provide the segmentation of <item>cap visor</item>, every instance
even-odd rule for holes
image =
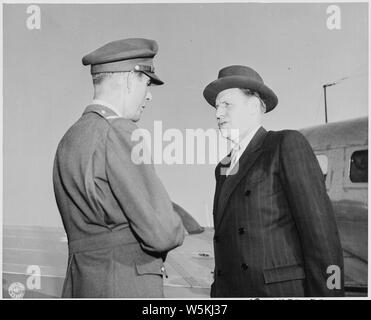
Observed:
[[[151,83],[154,85],[163,85],[164,83],[163,81],[158,78],[156,74],[149,72],[143,71],[141,71],[145,74],[151,79]]]

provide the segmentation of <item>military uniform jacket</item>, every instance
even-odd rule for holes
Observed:
[[[274,132],[260,128],[254,136],[239,160],[237,173],[226,177],[223,173],[226,169],[223,161],[216,167],[216,189],[213,209],[215,229],[214,241],[215,261],[215,277],[211,292],[211,297],[294,297],[307,296],[318,297],[343,295],[343,257],[337,228],[331,203],[326,192],[323,175],[310,145],[301,133],[289,130]],[[340,289],[332,289],[333,280],[327,281],[333,273],[328,271],[328,267],[334,265],[339,268],[337,285],[341,284]]]
[[[131,138],[133,131],[138,128],[134,122],[120,118],[109,108],[99,105],[89,105],[82,116],[66,133],[59,144],[54,162],[53,179],[56,200],[68,238],[69,246],[68,266],[62,296],[67,297],[163,297],[163,260],[168,251],[182,244],[184,237],[184,228],[178,215],[174,212],[169,197],[154,171],[153,164],[138,164],[138,154],[132,152],[137,142],[133,142]]]

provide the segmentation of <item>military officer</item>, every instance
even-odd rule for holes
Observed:
[[[58,146],[54,162],[53,179],[56,200],[68,238],[69,256],[62,297],[163,297],[164,258],[167,252],[182,244],[184,237],[184,227],[179,217],[174,211],[168,195],[155,172],[152,164],[140,163],[130,136],[137,127],[136,123],[140,118],[146,104],[152,97],[148,89],[149,85],[159,85],[164,84],[154,72],[153,60],[158,50],[157,43],[150,39],[132,38],[111,42],[84,56],[82,60],[84,65],[90,65],[94,88],[94,100],[85,110],[80,118],[64,135]]]

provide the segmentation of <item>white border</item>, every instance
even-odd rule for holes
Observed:
[[[1,49],[0,56],[0,70],[3,71],[3,8],[3,4],[80,4],[122,4],[129,3],[144,4],[167,3],[178,3],[187,4],[198,3],[202,4],[223,3],[256,3],[277,4],[296,3],[300,4],[329,3],[355,3],[348,0],[331,0],[327,1],[319,0],[306,1],[294,0],[288,0],[284,1],[276,0],[267,1],[257,0],[253,1],[243,0],[224,1],[220,0],[204,0],[200,1],[184,0],[173,1],[163,0],[143,0],[139,1],[133,0],[112,0],[105,2],[97,0],[81,0],[77,1],[65,0],[51,0],[47,1],[39,0],[28,1],[6,0],[8,1],[1,0],[0,13],[0,24],[1,38],[0,45]],[[2,287],[2,276],[3,256],[2,252],[3,244],[3,126],[3,72],[2,73],[0,84],[0,95],[1,99],[0,106],[0,124],[1,122],[0,143],[1,148],[0,155],[0,216],[0,277],[1,289]],[[357,0],[356,3],[368,3],[368,38],[369,44],[368,50],[369,56],[371,52],[370,35],[370,25],[371,9],[370,0]],[[355,298],[351,297],[339,298],[335,300],[356,300],[360,299],[365,300],[371,300],[370,295],[371,280],[370,271],[370,264],[368,264],[368,296],[364,298]],[[368,256],[370,256],[370,248],[371,238],[370,227],[371,225],[369,216],[368,221]],[[166,298],[158,300],[199,300],[199,298],[182,298],[176,299]],[[371,72],[370,61],[368,61],[368,83],[370,88]],[[221,299],[226,301],[231,300],[250,300],[252,299],[238,298],[232,299]],[[370,202],[370,191],[368,194],[368,202]],[[370,130],[368,130],[368,136],[370,142]],[[0,290],[0,299],[2,299],[2,290]],[[266,300],[276,300],[278,299],[270,298]],[[370,127],[370,118],[369,120],[369,129]],[[221,300],[213,298],[212,300]],[[369,166],[371,162],[369,159]]]
[[[4,298],[3,297],[3,239],[3,132],[4,128],[3,124],[3,22],[0,27],[1,38],[0,45],[1,49],[0,52],[0,68],[1,72],[0,87],[0,121],[1,125],[0,140],[0,145],[1,149],[0,154],[0,169],[1,167],[0,174],[0,254],[0,284],[1,282],[0,299]],[[1,3],[0,10],[0,19],[2,23],[3,21],[3,6]]]

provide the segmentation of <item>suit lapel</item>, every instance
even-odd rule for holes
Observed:
[[[241,180],[247,173],[253,165],[261,153],[262,152],[261,147],[267,134],[267,132],[262,126],[257,132],[241,156],[238,163],[238,172],[225,178],[224,176],[225,180],[216,191],[218,191],[218,198],[214,199],[214,201],[217,201],[216,208],[216,218],[215,229],[217,229],[224,217],[224,212],[229,199],[231,195]],[[218,179],[222,179],[221,175]]]

